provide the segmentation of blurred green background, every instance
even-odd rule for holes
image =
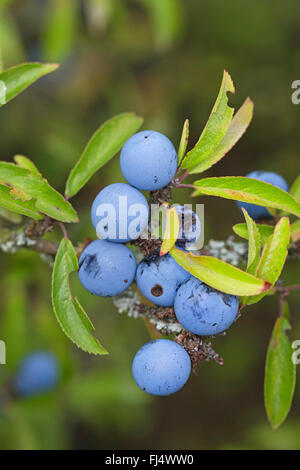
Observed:
[[[254,119],[246,135],[222,162],[208,171],[207,175],[245,175],[249,170],[260,169],[279,172],[291,184],[299,172],[299,138],[300,107],[291,103],[291,82],[300,78],[300,6],[298,0],[274,1],[258,0],[42,0],[0,0],[0,44],[2,65],[6,68],[23,61],[54,61],[62,64],[57,72],[44,78],[0,111],[0,160],[11,160],[17,152],[32,158],[53,186],[62,191],[68,174],[94,130],[106,119],[123,111],[135,111],[145,118],[144,129],[153,129],[167,134],[177,147],[185,117],[190,119],[191,145],[196,142],[214,103],[224,67],[231,73],[237,92],[229,101],[237,108],[249,94],[255,105]],[[0,254],[0,338],[7,343],[7,365],[0,366],[0,386],[4,391],[24,353],[47,348],[59,357],[63,365],[63,375],[60,386],[52,393],[32,399],[4,402],[0,408],[0,449],[229,449],[300,449],[300,386],[296,390],[295,400],[288,420],[278,431],[272,431],[265,417],[263,398],[263,380],[266,349],[278,309],[278,299],[269,297],[248,309],[227,335],[214,340],[215,349],[224,357],[225,364],[203,363],[181,392],[167,398],[155,399],[138,390],[131,377],[131,362],[136,350],[150,338],[143,322],[119,315],[110,300],[93,297],[84,290],[73,275],[72,287],[94,322],[97,335],[111,354],[107,357],[92,357],[79,351],[63,334],[52,313],[50,294],[51,269],[37,254],[22,250],[15,254]],[[82,222],[68,230],[72,240],[76,242],[95,235],[89,220],[90,205],[97,192],[108,183],[123,181],[117,157],[98,173],[73,200]],[[224,239],[232,234],[231,225],[242,220],[233,201],[205,198],[205,238]],[[294,340],[300,338],[299,294],[290,295],[293,329],[290,336]],[[286,282],[299,283],[299,263],[291,262],[284,276]],[[176,199],[187,203],[189,191],[183,191]]]

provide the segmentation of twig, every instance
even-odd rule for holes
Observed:
[[[284,293],[288,293],[292,291],[299,290],[300,290],[300,285],[292,285],[288,286],[276,286],[276,290],[279,292]]]
[[[176,188],[189,188],[196,189],[196,187],[192,184],[178,184],[177,183]]]
[[[22,248],[26,248],[47,254],[54,255],[57,250],[57,243],[47,240],[40,239],[47,233],[50,232],[54,229],[54,225],[51,219],[47,218],[41,221],[32,221],[17,229],[3,228],[0,229],[0,248],[3,252],[10,253],[14,253]]]
[[[275,287],[277,292],[279,293],[279,317],[283,317],[284,315],[284,306],[285,302],[289,295],[292,291],[300,290],[300,285],[292,285],[288,286],[277,286]]]
[[[174,181],[174,183],[173,181],[175,187],[177,187],[177,184],[184,180],[185,178],[189,176],[189,172],[187,171],[185,172],[180,176],[177,177]]]
[[[57,222],[57,224],[60,228],[63,234],[64,238],[68,240],[69,239],[67,231],[64,224],[61,222]]]

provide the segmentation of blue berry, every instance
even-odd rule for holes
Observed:
[[[95,228],[98,235],[103,238],[113,242],[124,243],[137,238],[141,235],[147,226],[149,215],[149,208],[147,200],[141,192],[129,185],[124,183],[116,183],[108,186],[99,192],[94,201],[91,210],[91,215],[92,223]]]
[[[138,266],[136,276],[136,282],[139,289],[145,298],[157,305],[162,306],[169,307],[174,305],[175,296],[179,286],[192,275],[182,268],[173,258],[170,254],[162,256],[155,253],[142,261]]]
[[[25,397],[47,392],[54,388],[58,383],[60,376],[60,366],[56,357],[50,353],[41,351],[39,352],[33,353],[24,358],[19,367],[13,383],[15,393],[19,396]]]
[[[246,177],[256,179],[264,182],[269,183],[287,192],[288,192],[289,188],[287,183],[283,177],[278,174],[273,172],[257,171],[253,171],[246,175]],[[256,220],[267,218],[272,218],[272,216],[268,210],[265,207],[239,201],[237,201],[238,206],[240,209],[244,208],[253,219]]]
[[[136,261],[134,256],[130,249],[124,245],[113,243],[103,240],[96,240],[89,244],[84,250],[79,259],[79,279],[81,283],[87,290],[93,294],[104,297],[109,297],[119,295],[128,288],[134,279],[136,271]]]
[[[190,209],[183,206],[176,206],[176,211],[179,217],[180,228],[179,237],[176,242],[176,244],[179,248],[186,249],[188,245],[194,243],[199,239],[201,232],[201,224],[200,220],[198,216],[195,212]]]
[[[223,293],[212,288],[194,277],[192,277],[179,287],[175,298],[174,309],[177,319],[184,328],[192,333],[203,336],[219,334],[231,326],[237,315],[239,302],[238,297]]]
[[[164,187],[171,181],[175,174],[177,169],[177,153],[171,141],[161,133],[153,131],[142,131],[132,136],[126,143],[121,151],[120,162],[121,170],[125,179],[132,185],[137,188],[143,190],[155,191]]]
[[[164,396],[172,394],[180,390],[185,384],[190,376],[191,368],[191,361],[189,356],[185,349],[173,341],[165,339],[159,339],[150,342],[141,347],[134,357],[132,368],[133,378],[140,389],[152,395],[160,396]]]

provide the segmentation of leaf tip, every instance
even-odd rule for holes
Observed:
[[[273,431],[277,430],[283,423],[286,417],[277,422],[275,422],[273,415],[272,417],[269,410],[267,409],[266,408],[266,412],[269,423]]]
[[[253,114],[254,107],[254,103],[250,97],[247,97],[245,101],[245,104],[249,105],[249,109],[253,110],[252,111]]]
[[[60,66],[60,64],[56,63],[45,63],[44,65],[48,67],[53,71],[57,70]]]
[[[230,86],[227,91],[231,92],[233,95],[235,92],[235,87],[232,79],[230,74],[229,73],[226,69],[224,69],[223,76],[224,79],[228,80],[228,82]]]

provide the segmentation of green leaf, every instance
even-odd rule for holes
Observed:
[[[243,177],[214,177],[212,178],[207,178],[196,181],[194,184],[196,190],[204,194],[216,196],[255,204],[260,206],[271,207],[282,210],[300,217],[300,206],[294,198],[289,194],[281,189],[270,184],[255,179]]]
[[[273,234],[274,230],[274,226],[261,224],[256,224],[256,226],[259,231],[260,236],[262,244],[264,245],[269,236]],[[249,237],[248,231],[247,224],[243,223],[238,223],[240,224],[237,224],[232,227],[234,232],[240,237],[248,240],[248,235]]]
[[[296,378],[296,367],[291,360],[293,352],[292,346],[286,333],[286,331],[291,328],[288,319],[283,316],[277,319],[273,330],[267,353],[266,361],[264,389],[265,405],[268,418],[271,424],[274,429],[278,428],[283,422],[288,414],[290,409],[295,388]]]
[[[43,35],[42,39],[43,49],[46,60],[53,61],[63,61],[72,49],[78,27],[79,11],[79,5],[77,0],[55,0],[50,2],[45,17],[46,21],[43,27]]]
[[[291,237],[293,241],[296,241],[300,239],[300,220],[299,220],[295,222],[291,225]]]
[[[234,93],[235,89],[231,78],[228,72],[224,71],[221,87],[216,101],[206,125],[198,141],[195,146],[187,155],[182,166],[191,172],[203,161],[210,155],[220,143],[224,137],[229,127],[233,115],[234,109],[228,106],[228,101],[227,92]]]
[[[282,271],[285,261],[287,255],[290,238],[290,223],[288,217],[282,217],[275,227],[273,235],[269,238],[270,242],[265,245],[256,274],[262,279],[267,280],[270,284],[274,285]]]
[[[61,194],[60,194],[49,185],[47,181],[38,174],[34,173],[26,168],[23,168],[12,163],[2,161],[0,164],[0,170],[1,180],[11,186],[13,191],[11,194],[26,200],[31,203],[31,207],[59,221],[68,222],[77,222],[78,220],[77,214],[69,202],[65,200]],[[23,164],[25,160],[22,160]]]
[[[248,214],[246,210],[243,207],[242,210],[246,221],[248,232],[248,241],[249,239],[248,248],[248,256],[247,271],[251,274],[255,275],[256,271],[259,261],[260,257],[261,241],[260,234],[256,224],[252,218]]]
[[[78,262],[75,250],[72,244],[69,240],[63,239],[60,244],[55,260],[52,278],[52,301],[55,314],[60,325],[65,333],[78,347],[87,352],[93,354],[107,354],[107,352],[95,337],[91,333],[94,328],[87,315],[77,300],[72,297],[69,284],[69,275],[73,272],[78,270]]]
[[[0,207],[18,214],[24,215],[33,219],[38,220],[43,218],[37,211],[35,205],[33,201],[23,201],[14,199],[10,194],[10,188],[1,184],[0,185]]]
[[[21,190],[14,187],[14,188],[11,189],[10,193],[11,197],[12,197],[17,200],[19,199],[23,201],[28,201],[32,199],[32,197],[28,194]]]
[[[282,217],[275,227],[273,235],[270,236],[265,245],[256,272],[256,276],[270,283],[270,287],[274,285],[278,279],[283,269],[288,252],[288,247],[290,240],[290,223],[288,217]],[[252,297],[245,302],[248,304],[253,304],[260,300],[264,297],[265,293]]]
[[[244,134],[252,119],[253,115],[253,103],[248,97],[244,103],[234,116],[223,139],[221,141],[210,153],[199,160],[199,164],[191,169],[190,173],[194,174],[203,172],[215,164],[225,156],[232,148]]]
[[[6,100],[7,88],[4,82],[5,81],[0,81],[0,106],[6,104]]]
[[[133,134],[137,131],[142,124],[143,119],[137,116],[133,113],[122,113],[105,122],[94,134],[91,138],[83,152],[79,160],[71,172],[67,181],[65,193],[69,198],[75,195],[89,180],[94,174],[117,153],[130,137]]]
[[[216,258],[209,256],[196,256],[191,253],[184,252],[176,248],[172,248],[170,253],[178,264],[205,283],[216,289],[229,294],[241,296],[247,295],[255,295],[263,292],[270,287],[269,283],[259,279],[254,276],[239,269]]]
[[[257,227],[260,233],[262,244],[263,244],[263,246],[271,234],[272,235],[274,231],[274,226],[261,224],[256,224]],[[243,238],[248,239],[248,234],[247,225],[243,223],[241,223],[233,226],[233,231],[238,235]],[[300,237],[300,220],[298,220],[291,224],[291,235],[292,241],[297,241]]]
[[[175,244],[178,236],[179,228],[179,218],[175,207],[166,211],[166,226],[163,238],[163,242],[160,251],[160,256],[167,254]]]
[[[23,63],[25,64],[18,65],[6,70],[0,74],[0,83],[6,87],[5,100],[6,103],[17,96],[24,90],[37,80],[43,76],[56,70],[58,66],[57,64]],[[0,105],[4,103],[0,103]]]
[[[183,160],[185,156],[186,149],[188,144],[189,134],[189,121],[187,118],[184,123],[179,147],[178,152],[178,167],[180,167],[181,163]]]
[[[41,174],[35,165],[31,160],[24,156],[20,155],[16,155],[14,158],[16,164],[22,168],[27,169],[34,175],[39,176],[41,176]]]
[[[295,198],[298,203],[300,203],[300,175],[299,175],[294,182],[290,190],[290,194]]]

